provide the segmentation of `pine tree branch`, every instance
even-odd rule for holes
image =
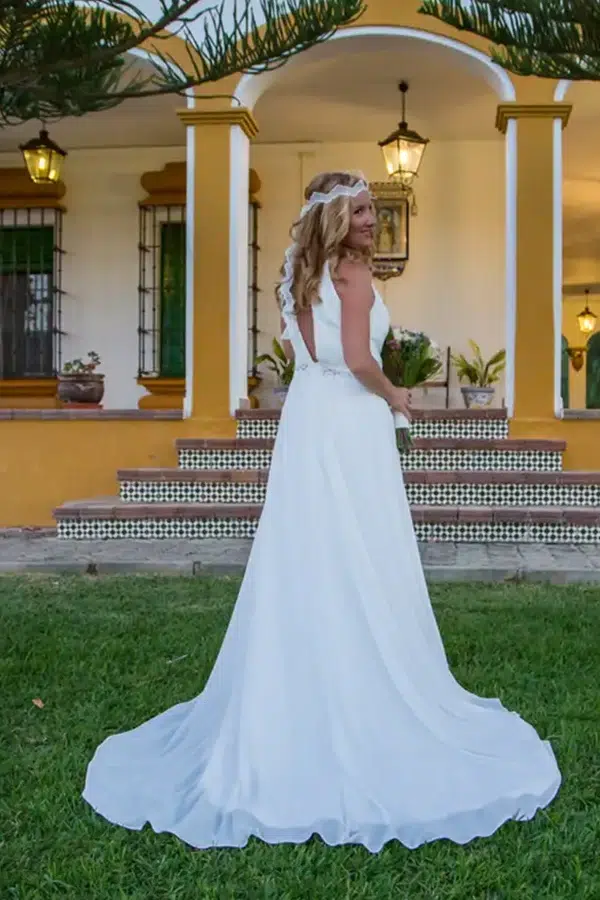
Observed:
[[[183,94],[189,89],[242,72],[257,72],[278,67],[294,55],[332,36],[339,26],[355,21],[364,12],[363,0],[255,0],[255,5],[224,0],[214,7],[199,6],[199,0],[165,0],[159,22],[150,25],[128,0],[112,0],[110,9],[77,7],[72,0],[0,0],[0,126],[36,118],[49,121],[114,107],[127,99],[170,94]],[[170,34],[164,30],[165,24],[174,24],[187,56],[186,70],[163,46]],[[150,73],[143,76],[124,54],[140,46],[149,53]],[[191,28],[194,23],[200,28],[201,37],[195,38]],[[127,12],[130,18],[123,20],[122,13]]]
[[[492,42],[490,53],[492,60],[504,68],[518,75],[533,75],[555,79],[588,80],[600,80],[600,4],[595,0],[502,0],[473,0],[464,4],[457,0],[423,0],[420,12],[433,17],[460,30],[476,35]]]
[[[158,36],[175,22],[185,20],[187,14],[198,4],[199,0],[173,0],[168,5],[161,0],[163,13],[156,23],[149,25],[140,10],[124,0],[106,0],[101,8],[84,9],[71,0],[35,0],[22,3],[17,0],[3,0],[0,9],[0,60],[9,48],[16,52],[24,46],[34,46],[39,42],[44,51],[51,35],[63,36],[67,25],[81,38],[93,34],[101,41],[100,45],[83,47],[77,57],[65,57],[58,45],[52,59],[45,53],[35,74],[25,67],[6,69],[0,65],[0,87],[22,85],[33,78],[40,79],[69,69],[96,65],[125,53]],[[204,11],[198,11],[189,21],[202,15]],[[34,15],[29,17],[30,8]]]

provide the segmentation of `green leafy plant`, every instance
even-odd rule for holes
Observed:
[[[275,373],[282,387],[289,387],[294,374],[294,360],[288,358],[282,346],[275,337],[272,343],[272,354],[261,354],[256,359],[256,365],[267,364],[268,368]]]
[[[96,374],[96,370],[101,362],[99,355],[94,351],[89,351],[87,355],[87,362],[80,358],[69,361],[64,364],[62,368],[62,374],[69,376],[87,376]]]
[[[513,73],[524,76],[536,76],[545,78],[579,80],[600,80],[600,15],[597,0],[496,0],[423,0],[419,11],[457,29],[483,38],[493,43],[489,51],[494,62]]]
[[[475,387],[489,387],[498,382],[506,364],[506,353],[504,349],[497,351],[489,360],[485,361],[482,355],[479,345],[473,340],[469,340],[469,344],[474,354],[471,360],[467,359],[463,354],[452,355],[452,361],[457,373],[459,380],[464,381]]]

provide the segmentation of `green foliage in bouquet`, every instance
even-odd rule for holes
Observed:
[[[442,368],[442,364],[439,354],[439,349],[424,332],[413,332],[403,329],[391,328],[386,339],[382,352],[382,360],[384,373],[394,385],[412,388],[431,380]]]
[[[484,361],[479,345],[473,340],[468,340],[474,355],[470,361],[462,354],[452,356],[452,361],[455,367],[459,380],[468,382],[474,387],[489,387],[498,382],[506,364],[506,353],[504,349],[498,351],[488,360]]]
[[[272,343],[272,354],[261,354],[256,359],[256,365],[267,364],[268,368],[275,373],[282,387],[288,387],[292,380],[294,373],[294,359],[288,359],[282,346],[275,337]]]

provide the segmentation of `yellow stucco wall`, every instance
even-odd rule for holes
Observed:
[[[0,527],[48,526],[53,524],[52,509],[67,501],[117,495],[116,471],[123,468],[163,467],[176,465],[175,438],[192,435],[188,422],[167,420],[131,421],[76,421],[13,421],[0,422]]]
[[[563,461],[563,467],[567,470],[586,471],[600,469],[600,420],[578,420],[540,419],[536,421],[530,420],[524,422],[517,420],[511,421],[509,427],[509,437],[514,438],[534,438],[558,440],[567,441],[567,448]]]
[[[168,467],[178,465],[174,445],[177,437],[196,436],[196,428],[190,420],[176,421],[14,421],[0,422],[0,528],[27,526],[52,526],[52,509],[67,501],[117,495],[116,471],[123,468]],[[540,420],[537,427],[528,422],[526,435],[566,440],[569,445],[565,458],[565,467],[569,469],[598,469],[600,465],[600,444],[597,439],[600,421],[556,421]],[[513,437],[522,437],[526,431],[513,422],[510,430]]]
[[[0,527],[52,525],[52,509],[66,501],[117,494],[116,471],[121,468],[176,466],[175,438],[189,436],[233,435],[234,423],[229,419],[227,391],[228,331],[227,325],[229,228],[224,212],[229,209],[225,167],[229,158],[228,133],[214,122],[204,127],[198,121],[197,150],[204,164],[197,168],[196,195],[206,207],[223,211],[223,221],[210,221],[211,235],[197,244],[196,294],[207,291],[212,303],[204,305],[205,317],[198,315],[195,351],[202,364],[195,371],[195,385],[203,407],[197,421],[83,421],[17,420],[0,422]],[[511,435],[565,439],[570,444],[564,462],[567,469],[600,469],[599,421],[558,421],[548,417],[553,362],[548,351],[537,370],[530,358],[537,344],[549,344],[552,325],[550,295],[545,283],[541,289],[538,269],[523,265],[519,283],[520,298],[528,297],[530,314],[521,306],[517,347],[517,398],[519,394],[519,373],[527,373],[528,388],[520,410],[522,419],[511,423]],[[418,3],[411,0],[371,0],[364,16],[353,26],[396,25],[444,35],[486,52],[487,42],[469,37],[417,13]],[[523,160],[527,149],[529,162],[543,161],[544,203],[548,209],[552,182],[549,127],[535,123],[523,128],[519,141]],[[513,78],[519,104],[551,104],[556,83],[550,80]],[[523,243],[531,259],[546,259],[543,275],[549,284],[552,265],[548,257],[549,229],[541,229],[538,248],[534,239]],[[521,233],[526,235],[528,222],[539,225],[541,203],[538,195],[529,212],[521,207]],[[205,87],[201,94],[231,94],[240,78],[236,77]],[[203,108],[231,109],[230,101],[202,101]],[[534,198],[536,185],[542,178],[539,169],[536,179],[529,184],[528,199]],[[535,418],[535,404],[542,402],[540,418]],[[537,382],[531,381],[531,371],[536,371]],[[213,284],[215,270],[218,283]]]

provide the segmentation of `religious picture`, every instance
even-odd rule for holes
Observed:
[[[409,203],[400,186],[392,182],[377,182],[369,185],[374,198],[377,221],[374,258],[374,277],[383,280],[402,274],[408,258],[409,218]]]

